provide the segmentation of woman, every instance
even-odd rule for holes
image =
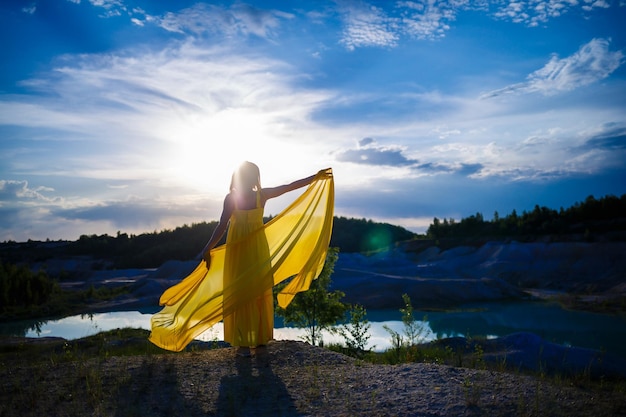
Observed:
[[[152,331],[150,341],[169,350],[182,350],[188,342],[220,320],[224,320],[224,339],[233,346],[240,346],[240,355],[249,356],[249,348],[265,345],[273,336],[273,307],[272,286],[288,278],[294,277],[278,296],[278,303],[285,308],[297,292],[308,289],[310,282],[319,275],[324,262],[332,228],[334,193],[332,173],[331,169],[321,170],[316,174],[279,187],[261,188],[259,168],[253,163],[245,162],[233,173],[229,194],[225,197],[219,223],[203,251],[203,262],[184,280],[164,293],[159,302],[166,307],[152,318]],[[268,224],[263,225],[263,208],[268,200],[309,185],[305,192]],[[215,247],[228,229],[226,245]]]

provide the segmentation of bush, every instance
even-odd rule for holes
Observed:
[[[344,339],[350,354],[351,354],[359,358],[363,357],[366,352],[369,352],[365,348],[370,337],[369,331],[370,325],[366,317],[367,313],[365,308],[361,305],[356,304],[352,306],[349,312],[349,321],[343,324],[339,331],[339,332]]]
[[[28,307],[42,305],[49,301],[54,292],[58,289],[56,282],[50,279],[45,271],[41,271],[34,272],[25,266],[18,266],[10,264],[0,263],[0,312],[5,312],[14,307]]]

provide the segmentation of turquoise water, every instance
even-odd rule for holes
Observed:
[[[516,302],[469,305],[457,310],[448,312],[415,312],[415,317],[423,322],[422,340],[426,341],[453,336],[488,337],[493,338],[521,331],[534,333],[549,341],[561,344],[603,350],[626,358],[626,315],[608,315],[585,312],[564,310],[556,303]],[[62,337],[66,339],[77,339],[111,329],[129,327],[149,329],[151,316],[154,311],[129,311],[67,317],[60,319],[34,322],[26,321],[0,324],[0,334],[34,337]],[[368,311],[367,317],[370,323],[369,348],[379,351],[390,348],[391,338],[384,325],[402,334],[404,328],[399,311]],[[300,340],[304,334],[304,330],[282,326],[282,320],[276,319],[275,339]],[[221,340],[223,333],[221,323],[203,334],[199,339],[208,340]],[[343,341],[340,337],[325,333],[323,338],[326,343]]]

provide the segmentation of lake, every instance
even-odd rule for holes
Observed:
[[[415,317],[423,322],[423,341],[454,336],[461,336],[494,338],[521,331],[534,333],[549,341],[561,344],[603,350],[626,358],[626,315],[609,315],[566,310],[555,303],[537,302],[512,302],[469,305],[454,311],[442,312],[427,312],[415,311]],[[67,317],[61,319],[35,322],[27,321],[0,324],[0,334],[33,337],[62,337],[70,340],[84,337],[108,330],[126,327],[149,329],[151,316],[155,310],[102,313]],[[384,325],[402,334],[404,329],[400,311],[374,311],[366,313],[370,324],[370,337],[368,347],[379,352],[391,347],[391,337]],[[301,340],[305,330],[283,326],[281,318],[276,318],[274,338],[278,340]],[[202,340],[221,340],[223,336],[223,324],[219,323],[198,338]],[[324,332],[325,343],[342,342],[343,338]]]

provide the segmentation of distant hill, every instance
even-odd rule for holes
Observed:
[[[69,256],[87,256],[101,260],[101,268],[155,268],[170,260],[186,260],[193,259],[207,242],[218,222],[203,223],[186,225],[170,230],[134,235],[118,232],[116,236],[102,235],[83,235],[76,241],[64,241],[48,242],[30,241],[22,243],[8,242],[0,243],[0,260],[11,263],[31,263],[44,262],[48,259]],[[369,220],[335,217],[332,237],[330,245],[339,248],[341,252],[368,252],[380,250],[394,245],[399,242],[415,238],[416,234],[401,227]]]
[[[335,217],[330,246],[339,248],[341,252],[347,253],[360,252],[370,252],[390,247],[400,242],[416,238],[418,235],[402,227],[393,225],[386,223],[379,223],[371,220],[340,217]]]

